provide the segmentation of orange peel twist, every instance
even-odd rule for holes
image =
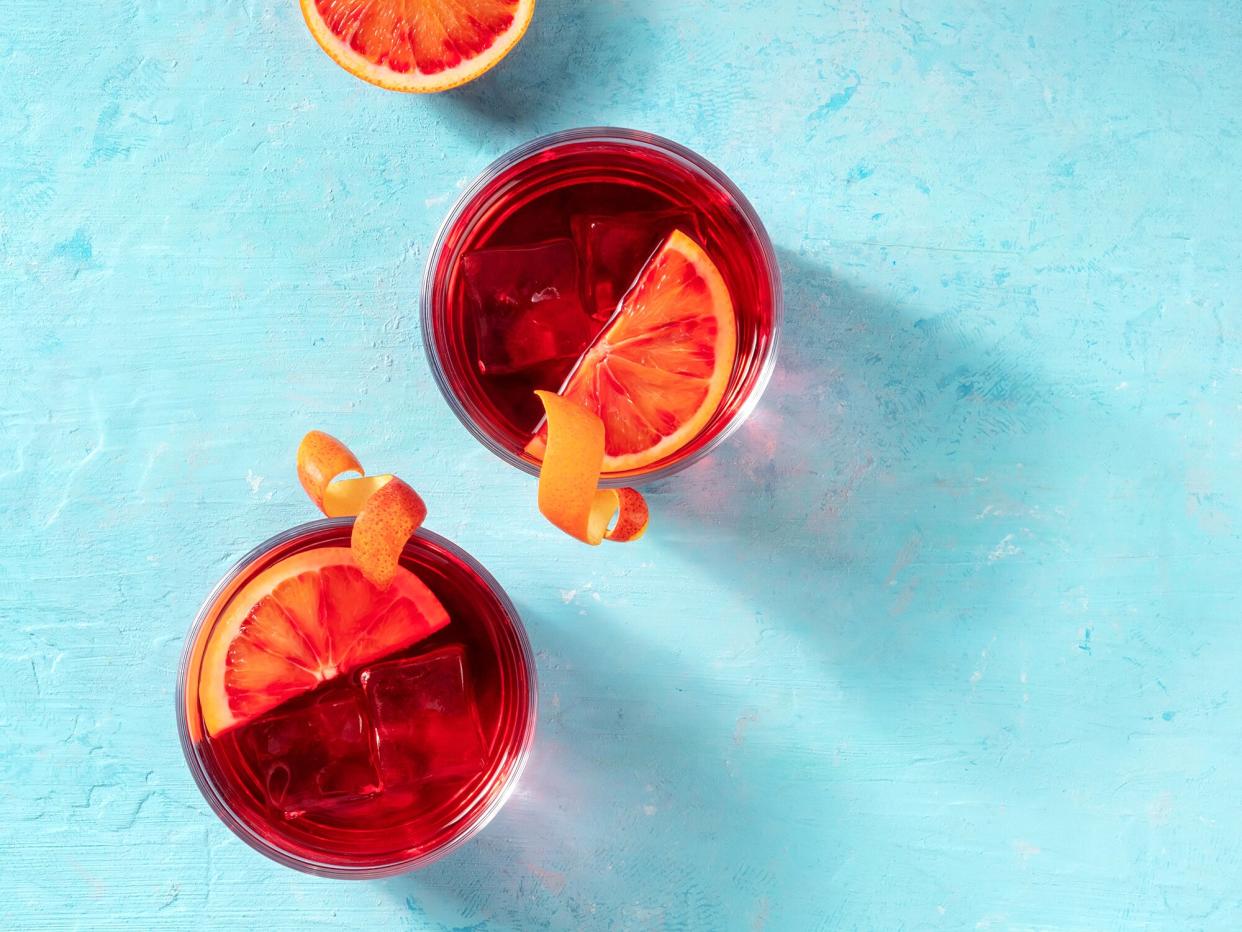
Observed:
[[[397,571],[400,555],[409,537],[425,520],[427,509],[422,499],[408,484],[391,474],[368,476],[351,450],[334,436],[313,429],[304,436],[297,451],[297,473],[302,486],[316,506],[328,517],[356,517],[350,540],[355,561],[365,576],[382,590],[390,585]],[[345,472],[357,472],[358,477],[338,478]]]
[[[547,415],[547,439],[539,478],[538,503],[541,513],[554,525],[571,536],[588,544],[597,545],[604,539],[619,542],[638,540],[646,530],[649,514],[645,499],[633,488],[599,490],[598,486],[605,450],[605,432],[603,422],[596,414],[552,392],[536,391],[543,404]]]

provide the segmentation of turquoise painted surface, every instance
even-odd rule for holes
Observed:
[[[0,279],[5,326],[0,364],[0,918],[3,928],[820,929],[1236,929],[1242,926],[1242,694],[1242,573],[1242,194],[1242,9],[1236,2],[808,4],[542,0],[530,37],[492,76],[452,96],[407,100],[355,82],[313,47],[293,2],[8,3],[0,30]],[[174,730],[173,685],[185,627],[217,576],[250,545],[312,515],[290,468],[296,438],[312,425],[349,437],[366,462],[400,470],[426,494],[431,521],[491,567],[525,613],[538,655],[542,708],[537,750],[519,794],[477,843],[415,877],[354,885],[302,877],[264,862],[213,820],[182,764]],[[458,189],[496,155],[538,133],[595,122],[668,134],[716,160],[753,199],[778,246],[787,277],[788,319],[780,370],[758,414],[717,457],[649,491],[656,523],[641,545],[586,550],[536,520],[533,484],[476,446],[441,402],[423,362],[415,304],[427,245]]]

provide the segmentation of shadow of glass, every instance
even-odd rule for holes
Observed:
[[[460,851],[418,873],[385,883],[416,917],[454,927],[485,923],[488,929],[635,927],[720,929],[738,925],[738,916],[760,915],[766,897],[796,894],[832,871],[840,856],[818,847],[792,858],[805,827],[799,813],[813,811],[821,821],[838,808],[829,781],[813,772],[827,760],[789,743],[781,725],[736,714],[747,702],[747,681],[688,664],[664,650],[626,638],[624,620],[597,612],[588,631],[575,610],[539,611],[524,605],[523,614],[540,644],[541,712],[535,751],[513,798],[489,828]],[[600,651],[602,628],[618,644],[615,651]]]
[[[1168,488],[1179,448],[1169,410],[1118,399],[1110,373],[1032,355],[1021,299],[979,291],[971,305],[927,313],[916,297],[886,297],[856,286],[808,256],[784,251],[787,322],[778,372],[755,416],[711,458],[648,491],[656,521],[647,544],[665,579],[701,574],[687,592],[722,591],[688,630],[666,638],[593,607],[588,631],[575,605],[523,606],[539,655],[542,706],[535,754],[515,798],[480,839],[429,870],[387,884],[419,920],[491,928],[730,928],[737,927],[826,928],[852,878],[881,876],[899,858],[910,870],[967,875],[977,870],[976,819],[993,820],[999,838],[1024,837],[1025,815],[1006,816],[1014,799],[1029,799],[1034,813],[1062,807],[1065,782],[1030,775],[1082,773],[1087,748],[1092,776],[1125,770],[1135,733],[1094,712],[1119,680],[1098,677],[1107,656],[1090,632],[1110,624],[1114,669],[1123,645],[1164,669],[1185,617],[1176,595],[1136,605],[1133,593],[1150,591],[1149,574],[1171,572],[1159,549],[1191,554],[1203,547],[1186,529],[1153,528],[1134,543],[1109,533],[1113,521],[1138,530],[1145,496],[1185,494]],[[1081,703],[1027,703],[1029,683],[1083,698]],[[917,838],[910,837],[910,799],[934,807]],[[1157,711],[1169,702],[1157,694],[1141,701]],[[1201,664],[1197,649],[1179,662]]]
[[[498,132],[506,133],[516,142],[566,126],[596,124],[609,101],[637,91],[633,83],[641,73],[652,43],[640,41],[620,43],[608,39],[622,29],[633,29],[632,16],[609,4],[581,3],[576,0],[539,0],[528,32],[506,59],[475,81],[445,93],[432,96],[425,102],[479,142],[494,139]]]
[[[889,300],[867,293],[804,256],[785,250],[780,255],[786,290],[786,316],[778,370],[757,412],[716,455],[653,490],[653,513],[675,525],[682,552],[693,553],[728,585],[780,614],[782,622],[849,669],[851,657],[905,678],[920,663],[936,663],[939,651],[960,649],[954,639],[939,636],[945,629],[1003,615],[1036,566],[1029,549],[1050,546],[1036,533],[1041,517],[1020,476],[1052,474],[1043,468],[1064,455],[1058,424],[1062,402],[1011,340],[985,341],[951,312],[924,317],[912,302]],[[885,649],[877,649],[877,628],[884,629]]]

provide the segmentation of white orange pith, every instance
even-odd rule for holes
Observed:
[[[450,619],[438,599],[416,575],[399,566],[388,588],[382,589],[363,575],[348,547],[326,547],[294,554],[262,572],[234,595],[213,628],[203,656],[198,695],[206,731],[211,736],[253,718],[323,682],[405,648],[444,627]]]
[[[300,0],[302,11],[312,35],[329,56],[354,76],[390,90],[425,93],[450,89],[480,76],[503,58],[523,36],[533,15],[535,0]]]
[[[609,328],[588,348],[561,392],[561,396],[599,415],[605,426],[604,474],[638,470],[665,458],[696,439],[716,412],[726,391],[736,355],[737,326],[731,297],[720,271],[697,243],[680,231],[675,231],[646,265]],[[545,430],[526,448],[529,455],[541,460],[546,446]]]

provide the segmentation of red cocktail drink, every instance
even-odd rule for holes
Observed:
[[[586,129],[562,133],[531,142],[494,163],[463,195],[446,220],[427,264],[422,307],[424,338],[433,371],[444,394],[465,425],[501,458],[532,473],[540,468],[537,446],[530,447],[544,416],[534,390],[562,391],[590,348],[604,338],[622,303],[661,246],[678,231],[705,255],[723,280],[736,324],[736,354],[728,361],[727,384],[710,415],[682,445],[637,468],[604,471],[603,484],[628,484],[669,474],[706,453],[740,424],[758,401],[774,363],[781,311],[779,270],[768,237],[750,204],[719,170],[680,145],[647,134],[615,129]],[[665,371],[652,392],[677,393]]]
[[[192,772],[209,803],[228,826],[252,847],[280,862],[313,873],[350,877],[381,876],[419,867],[463,842],[488,822],[511,791],[527,757],[534,730],[536,699],[534,668],[527,640],[515,610],[495,581],[465,553],[435,534],[420,530],[406,543],[399,565],[422,582],[406,587],[413,593],[429,591],[438,604],[433,622],[427,625],[400,594],[405,580],[376,596],[349,566],[350,518],[304,524],[264,544],[243,559],[218,586],[201,611],[187,645],[179,687],[178,712],[183,747]],[[251,716],[237,687],[284,669],[285,692],[263,700],[269,707]],[[267,600],[236,623],[237,606],[269,590],[284,599]],[[420,639],[386,651],[384,637],[409,638],[414,631]],[[313,613],[300,613],[299,599],[313,589]],[[223,667],[231,685],[222,691],[214,671]],[[233,704],[221,712],[219,695],[233,696]],[[272,623],[263,613],[282,615]]]

